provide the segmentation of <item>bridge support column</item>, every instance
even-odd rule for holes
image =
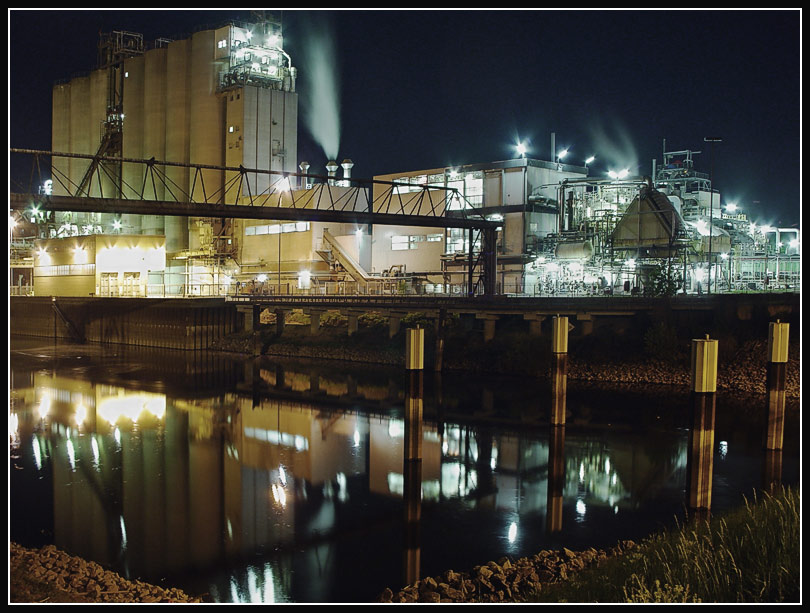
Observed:
[[[576,320],[582,322],[582,334],[585,336],[592,334],[594,326],[594,316],[590,313],[580,312],[582,313],[577,313]]]
[[[541,336],[541,326],[546,317],[545,315],[538,314],[532,313],[522,315],[524,319],[529,322],[529,332],[530,336]]]
[[[496,323],[500,316],[486,313],[476,313],[476,319],[482,319],[484,322],[484,341],[488,342],[494,339],[495,335]]]
[[[255,306],[251,305],[252,306],[241,306],[237,307],[237,312],[241,313],[244,317],[243,330],[249,332],[255,330],[259,322],[259,311]]]
[[[390,311],[388,317],[389,315],[389,338],[391,338],[399,332],[401,320],[407,313],[403,311]]]
[[[350,336],[354,334],[358,331],[358,317],[365,311],[357,310],[350,310],[347,312],[348,324],[348,335]]]
[[[319,330],[320,326],[320,318],[322,314],[327,310],[324,309],[304,309],[304,313],[310,316],[311,323],[310,324],[310,334],[317,334]]]
[[[288,311],[287,309],[275,309],[274,311],[276,318],[276,333],[279,337],[282,335],[284,330],[285,324],[286,315]]]

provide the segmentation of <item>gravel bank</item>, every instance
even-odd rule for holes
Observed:
[[[378,602],[393,603],[503,603],[523,601],[525,595],[543,590],[543,586],[564,581],[576,573],[590,567],[597,566],[611,557],[623,554],[637,546],[633,541],[623,541],[609,550],[591,549],[575,552],[565,548],[559,551],[544,550],[534,556],[522,558],[514,561],[504,558],[474,567],[471,572],[457,572],[449,570],[439,577],[425,577],[395,593],[387,587],[378,598]]]
[[[90,562],[68,554],[51,545],[36,549],[29,549],[10,542],[10,602],[31,602],[46,603],[63,602],[124,603],[202,603],[202,598],[190,596],[176,588],[166,589],[140,581],[130,581],[94,562]]]

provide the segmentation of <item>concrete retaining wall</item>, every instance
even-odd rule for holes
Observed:
[[[208,348],[213,341],[241,329],[243,324],[234,306],[217,299],[66,298],[37,297],[10,297],[10,334],[51,338],[69,341],[81,341],[191,350]]]

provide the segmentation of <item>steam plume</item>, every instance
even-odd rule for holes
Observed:
[[[305,123],[312,136],[321,147],[329,160],[337,159],[340,139],[340,88],[336,60],[337,56],[335,36],[331,28],[323,22],[312,23],[311,31],[302,50],[302,79],[306,81],[306,89],[307,95],[303,101]]]

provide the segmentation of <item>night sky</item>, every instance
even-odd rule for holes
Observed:
[[[275,11],[283,21],[285,48],[299,72],[299,158],[311,162],[310,173],[324,174],[327,158],[354,160],[353,178],[514,158],[518,140],[528,144],[528,157],[549,160],[551,132],[556,134],[557,149],[570,147],[567,162],[578,165],[595,154],[590,176],[603,177],[607,171],[628,168],[635,174],[650,175],[653,157],[661,163],[664,138],[669,151],[693,149],[697,171],[711,172],[710,148],[704,137],[722,137],[714,147],[713,179],[725,202],[735,202],[756,222],[784,227],[800,223],[800,20],[800,10],[762,11],[544,11]],[[9,134],[11,147],[50,150],[52,83],[95,68],[99,31],[124,30],[143,33],[147,44],[158,37],[183,38],[201,26],[216,26],[227,20],[249,21],[251,11],[9,11]]]

